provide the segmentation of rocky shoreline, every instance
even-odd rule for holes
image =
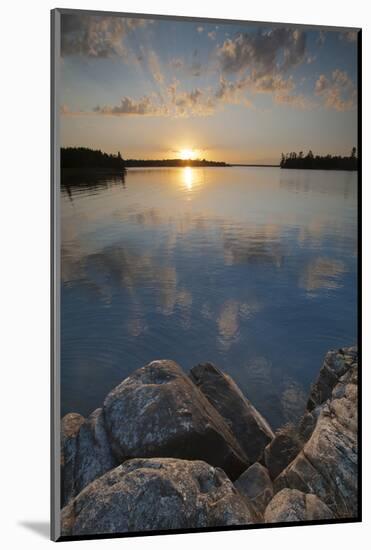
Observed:
[[[63,417],[61,424],[61,504],[62,536],[71,536],[179,529],[206,528],[259,523],[293,522],[357,517],[357,389],[358,355],[355,347],[328,352],[316,381],[312,386],[304,414],[297,425],[286,425],[275,432],[229,376],[208,363],[195,366],[188,376],[175,362],[168,360],[154,361],[136,371],[110,392],[101,407],[85,418],[74,412]]]

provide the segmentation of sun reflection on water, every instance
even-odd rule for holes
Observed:
[[[194,180],[194,172],[192,168],[193,167],[188,166],[183,168],[183,175],[182,173],[184,185],[187,189],[187,190],[191,191],[193,186]]]

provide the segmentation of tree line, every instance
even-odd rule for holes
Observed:
[[[353,147],[350,156],[333,156],[329,154],[325,156],[316,155],[316,157],[311,150],[306,154],[306,157],[302,151],[298,152],[300,153],[292,152],[286,154],[282,153],[280,165],[281,168],[304,169],[342,170],[346,170],[353,171],[358,169],[358,160],[355,147]]]
[[[100,150],[94,150],[84,147],[78,147],[74,148],[70,147],[68,148],[61,148],[61,164],[62,170],[75,170],[92,171],[96,170],[115,171],[121,171],[125,170],[125,162],[122,158],[120,152],[116,154],[109,154],[105,153]]]
[[[129,167],[181,167],[190,166],[194,167],[201,166],[228,166],[225,162],[213,161],[209,161],[205,159],[186,160],[180,159],[165,159],[155,160],[133,159],[123,159],[120,152],[116,154],[109,154],[105,153],[100,150],[93,150],[85,147],[67,148],[61,148],[61,162],[62,172],[67,173],[74,171],[92,172],[97,171],[118,172],[122,172]]]
[[[221,161],[211,161],[204,159],[177,159],[161,159],[157,160],[133,159],[127,159],[125,162],[127,167],[185,167],[220,166],[230,166],[226,163]]]

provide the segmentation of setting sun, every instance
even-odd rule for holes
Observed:
[[[196,157],[196,152],[192,149],[184,149],[180,150],[180,158],[183,160],[194,160]]]

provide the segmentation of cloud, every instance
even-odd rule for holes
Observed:
[[[184,59],[180,58],[174,58],[169,61],[169,66],[174,70],[178,71],[182,71],[186,74],[189,74],[196,77],[201,76],[202,72],[202,65],[200,62],[193,60],[192,63],[187,63]],[[192,58],[196,58],[198,53],[197,50],[194,50]]]
[[[177,70],[183,68],[185,63],[183,59],[179,58],[174,58],[169,61],[169,66],[174,69]]]
[[[237,102],[242,101],[251,106],[251,101],[247,99],[245,93],[249,92],[254,94],[267,93],[272,94],[274,103],[289,105],[296,108],[307,109],[313,106],[313,102],[301,94],[294,93],[295,84],[292,76],[286,77],[287,72],[301,63],[311,61],[306,52],[306,36],[304,32],[296,29],[279,28],[272,30],[258,31],[254,34],[241,33],[232,39],[228,39],[218,48],[217,53],[222,73],[236,73],[241,76],[236,80],[227,81],[223,76],[220,80],[219,87],[216,92],[216,97],[226,102]]]
[[[286,71],[307,59],[305,48],[305,34],[300,31],[281,28],[267,31],[259,31],[254,34],[239,34],[232,39],[226,39],[223,44],[216,49],[220,72],[219,81],[216,85],[203,88],[197,86],[192,89],[181,90],[179,79],[174,79],[170,84],[166,82],[165,74],[162,70],[160,59],[154,50],[141,47],[139,60],[144,69],[149,72],[156,87],[154,92],[138,99],[124,95],[117,105],[99,105],[91,112],[103,115],[118,115],[181,116],[207,116],[227,104],[239,104],[249,108],[253,106],[251,96],[257,94],[271,94],[273,102],[301,109],[308,108],[312,103],[302,95],[295,93],[295,84],[292,76],[287,76]],[[193,50],[190,62],[178,56],[168,61],[168,67],[192,76],[201,76],[204,68],[198,60],[198,50]],[[104,34],[111,30],[109,17],[107,23],[103,28]],[[236,73],[229,78],[225,75],[229,73]],[[66,110],[63,114],[72,114]]]
[[[279,93],[274,96],[274,100],[277,104],[290,106],[298,109],[305,110],[312,109],[315,105],[315,103],[307,97],[302,94],[295,94]]]
[[[247,87],[246,84],[246,79],[241,80],[232,82],[228,80],[221,76],[220,80],[219,85],[215,92],[215,97],[216,99],[226,103],[239,103],[245,92]]]
[[[141,99],[137,100],[127,97],[123,97],[118,105],[114,106],[98,106],[94,108],[94,113],[105,115],[143,115],[158,116],[167,114],[167,110],[165,106],[159,105],[153,101],[151,97],[147,96],[143,96]]]
[[[204,90],[197,87],[189,91],[179,90],[179,80],[174,80],[166,89],[164,93],[166,97],[164,102],[160,94],[152,94],[152,96],[144,96],[137,100],[126,96],[121,99],[119,105],[110,105],[98,106],[94,108],[91,114],[108,115],[134,115],[186,117],[187,116],[206,116],[211,114],[214,110],[216,103],[212,95],[209,90]],[[67,110],[64,114],[74,114]]]
[[[329,81],[327,79],[324,74],[321,74],[315,84],[315,92],[317,95],[321,95],[325,92],[329,85]]]
[[[246,91],[251,94],[260,93],[271,93],[275,103],[282,104],[301,109],[307,109],[315,105],[310,100],[303,95],[294,93],[295,86],[292,76],[286,79],[279,75],[267,75],[263,77],[257,78],[252,74],[239,80],[233,81],[229,81],[222,77],[220,79],[219,85],[215,93],[216,99],[226,103],[243,104],[248,107],[252,107],[251,99],[246,97]]]
[[[292,77],[286,79],[279,75],[272,76],[268,75],[257,79],[253,74],[234,81],[230,81],[221,76],[217,87],[213,89],[212,87],[204,88],[196,87],[190,90],[180,90],[180,80],[174,79],[166,88],[162,88],[162,92],[144,96],[138,100],[125,95],[117,105],[99,105],[90,112],[71,112],[67,106],[61,107],[61,114],[68,115],[89,114],[112,115],[136,115],[186,117],[191,116],[209,116],[218,108],[228,104],[238,104],[249,108],[253,107],[251,99],[245,94],[266,93],[271,93],[275,102],[302,109],[306,109],[313,106],[312,102],[303,95],[294,93],[295,87]]]
[[[179,80],[174,80],[168,87],[167,91],[169,100],[172,108],[172,114],[175,116],[206,116],[212,114],[215,108],[216,104],[215,100],[208,90],[203,90],[199,88],[196,88],[190,91],[179,91]]]
[[[257,77],[254,72],[248,80],[249,80],[251,88],[256,92],[264,93],[288,92],[293,90],[295,86],[292,76],[286,79],[282,75],[278,74],[268,74],[261,77]]]
[[[65,115],[80,114],[174,116],[207,116],[217,108],[226,104],[239,104],[252,108],[251,94],[270,93],[276,103],[285,104],[300,108],[308,105],[303,96],[292,93],[295,87],[292,77],[285,74],[291,68],[308,59],[305,51],[306,37],[303,31],[282,28],[270,30],[259,30],[253,34],[241,33],[232,38],[225,39],[224,43],[216,48],[217,67],[212,67],[220,70],[219,81],[214,89],[197,87],[186,90],[180,90],[180,83],[176,79],[169,85],[159,56],[154,50],[140,45],[135,53],[130,48],[126,37],[134,30],[153,22],[143,19],[78,15],[63,16],[62,35],[62,55],[82,55],[94,58],[104,58],[114,56],[120,56],[141,66],[152,80],[155,91],[138,99],[124,95],[116,105],[98,105],[93,111],[71,112],[66,105],[61,113]],[[207,69],[198,61],[198,49],[193,49],[190,61],[177,56],[166,63],[169,69],[199,78]],[[216,28],[207,33],[210,40],[216,40]],[[237,73],[234,78],[226,79],[226,73]],[[205,31],[204,27],[200,26],[196,29],[200,33]]]
[[[125,42],[125,37],[134,30],[147,25],[152,22],[152,20],[132,18],[109,17],[78,14],[63,14],[61,20],[61,55],[64,57],[72,55],[77,55],[95,58],[104,58],[115,56],[128,57],[129,51]]]
[[[150,72],[154,80],[159,84],[163,84],[164,80],[164,76],[163,76],[159,59],[157,55],[154,50],[148,50],[147,52],[146,59],[147,65]]]
[[[302,62],[305,58],[306,48],[306,35],[304,31],[282,28],[266,31],[259,30],[254,34],[240,33],[234,38],[225,40],[223,44],[218,49],[217,53],[222,71],[229,73],[238,72],[245,70],[253,70],[260,76],[273,73],[283,72],[288,70]]]
[[[320,75],[315,84],[314,93],[323,99],[324,104],[327,108],[334,109],[338,111],[347,111],[352,109],[356,106],[357,93],[355,85],[348,75],[347,72],[337,69],[332,72],[331,77],[327,77],[323,74]]]

